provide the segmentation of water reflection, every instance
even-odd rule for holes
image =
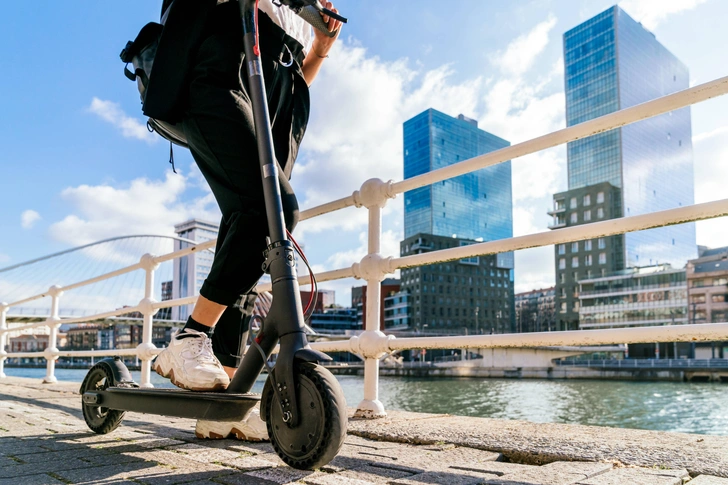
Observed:
[[[699,383],[601,381],[549,381],[537,380],[413,379],[382,377],[380,381],[380,398],[387,409],[397,409],[415,412],[444,413],[501,419],[514,419],[545,423],[563,423],[723,435],[728,435],[728,385]],[[339,378],[350,405],[356,405],[363,396],[363,381],[360,377],[340,376]]]

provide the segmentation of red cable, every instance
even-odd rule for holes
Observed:
[[[255,14],[254,19],[255,25],[255,36],[256,36],[254,48],[254,54],[259,57],[260,56],[259,41],[259,31],[258,14],[259,0],[256,0],[255,9]]]
[[[288,237],[292,242],[297,251],[308,268],[311,281],[312,289],[313,291],[310,293],[309,300],[303,313],[306,314],[310,308],[313,302],[314,296],[317,292],[317,283],[314,276],[313,272],[307,259],[304,253],[290,232],[286,230]]]

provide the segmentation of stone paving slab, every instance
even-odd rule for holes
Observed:
[[[626,484],[635,485],[646,485],[650,484],[661,485],[681,485],[688,477],[686,472],[680,473],[669,473],[669,470],[653,470],[637,468],[618,468],[606,474],[599,475],[585,480],[579,481],[577,485],[622,485]]]
[[[692,485],[728,485],[728,478],[723,478],[712,476],[706,475],[702,475],[697,477],[689,482]]]
[[[330,485],[422,485],[437,484],[458,485],[495,484],[512,485],[669,485],[728,485],[728,467],[728,439],[717,437],[563,425],[537,425],[530,423],[393,412],[386,419],[374,421],[350,421],[350,434],[336,459],[318,471],[299,471],[286,466],[267,443],[249,443],[232,440],[196,440],[193,420],[127,413],[121,427],[108,435],[91,434],[82,419],[77,383],[61,383],[45,386],[34,380],[11,378],[0,381],[0,485],[114,484],[161,485],[181,483],[215,485],[261,484]],[[636,467],[614,457],[629,457],[653,468]],[[681,460],[674,459],[681,445],[686,452]],[[703,450],[702,463],[695,456]]]
[[[386,419],[370,421],[360,420],[350,422],[348,432],[365,438],[421,445],[443,442],[502,453],[507,461],[537,464],[564,461],[618,462],[627,465],[681,469],[687,469],[691,476],[703,474],[728,477],[728,437],[576,425],[545,423],[533,423],[522,421],[426,414],[391,411]]]

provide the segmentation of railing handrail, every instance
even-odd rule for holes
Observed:
[[[703,101],[728,93],[728,75],[687,89],[628,108],[621,110],[523,142],[395,183],[391,181],[382,188],[391,199],[398,194],[517,158],[582,138],[630,124],[648,118]],[[307,220],[333,211],[352,206],[363,207],[362,191],[355,191],[352,195],[301,211],[300,220]],[[216,239],[212,239],[187,248],[153,258],[157,264],[213,247],[216,243]],[[142,268],[141,263],[136,263],[127,267],[73,284],[61,288],[65,291],[94,283]],[[48,296],[48,291],[5,305],[14,306]],[[607,224],[613,219],[586,225]],[[471,245],[452,249],[460,249],[475,246]],[[346,271],[346,268],[333,271]],[[714,215],[705,218],[720,217]],[[517,248],[524,249],[531,246]]]
[[[378,378],[379,360],[389,353],[411,349],[473,349],[638,343],[662,341],[708,341],[728,338],[728,323],[710,324],[511,334],[396,338],[379,332],[381,283],[385,275],[397,269],[545,246],[718,217],[728,215],[728,199],[675,208],[652,213],[601,221],[528,235],[399,257],[380,256],[382,207],[398,194],[531,154],[549,148],[617,128],[728,93],[728,76],[609,114],[424,174],[397,182],[370,179],[351,195],[302,211],[300,219],[305,220],[348,207],[365,207],[368,211],[368,247],[366,257],[349,267],[323,272],[317,276],[320,282],[351,277],[365,279],[369,288],[365,311],[367,323],[364,332],[347,340],[311,343],[311,347],[324,351],[349,351],[364,358],[364,400],[359,406],[359,412],[370,417],[383,415],[383,407],[378,398]],[[154,272],[159,264],[209,248],[217,244],[215,239],[159,256],[146,254],[135,264],[63,287],[53,286],[46,292],[9,303],[0,303],[0,378],[4,359],[16,356],[41,355],[47,359],[47,382],[53,382],[55,360],[60,356],[137,355],[142,361],[142,386],[150,386],[150,362],[159,351],[152,343],[153,316],[159,309],[195,303],[197,297],[193,296],[158,302],[153,299]],[[62,351],[57,348],[58,327],[63,323],[77,323],[136,312],[143,314],[143,342],[135,349],[84,351]],[[137,270],[145,270],[145,296],[137,305],[77,318],[59,318],[59,297],[65,292]],[[42,327],[50,327],[49,346],[43,352],[7,354],[4,350],[8,332]],[[6,324],[8,308],[51,296],[51,311],[46,321],[8,329]],[[298,279],[302,285],[311,283],[307,275]],[[260,284],[258,290],[270,290],[270,284]]]

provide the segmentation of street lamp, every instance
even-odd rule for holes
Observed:
[[[677,342],[673,342],[673,359],[677,359],[678,358],[677,353]],[[674,310],[670,309],[671,322],[671,326],[675,324],[675,314]]]
[[[693,301],[692,304],[692,324],[694,325],[696,321],[696,310],[697,302]],[[690,358],[695,360],[695,356],[696,346],[695,342],[691,342],[691,353]]]
[[[476,334],[479,333],[479,325],[478,320],[479,310],[479,306],[476,306],[475,311],[475,330]]]

